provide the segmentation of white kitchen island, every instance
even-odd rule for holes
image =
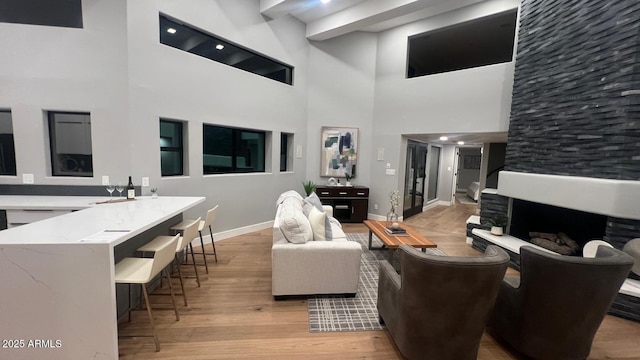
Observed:
[[[166,224],[180,218],[184,211],[204,201],[204,197],[161,197],[154,199],[143,197],[133,201],[105,204],[95,204],[108,198],[70,196],[66,197],[38,196],[0,196],[0,209],[84,209],[22,226],[0,231],[0,342],[0,359],[118,359],[116,289],[114,281],[114,266],[117,256],[113,254],[134,239],[141,240],[166,230]]]

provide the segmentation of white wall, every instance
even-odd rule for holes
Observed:
[[[125,176],[130,173],[132,161],[128,125],[127,57],[126,40],[126,0],[82,0],[84,29],[5,23],[0,23],[0,46],[3,50],[0,59],[0,108],[11,109],[12,114],[17,166],[17,176],[0,176],[0,184],[12,184],[21,183],[23,173],[34,174],[35,184],[101,185],[101,175]],[[48,143],[48,130],[45,119],[45,110],[91,112],[94,178],[51,177]]]
[[[456,154],[456,147],[453,145],[446,145],[442,147],[441,158],[437,196],[439,201],[450,202],[453,200],[454,186],[453,182],[454,172],[454,166]]]
[[[404,178],[404,155],[406,144],[400,140],[402,134],[497,132],[507,131],[511,101],[514,67],[515,62],[487,66],[409,79],[406,78],[407,40],[409,36],[518,7],[519,0],[497,0],[485,2],[442,15],[395,28],[379,34],[374,104],[373,141],[376,147],[385,148],[385,160],[381,162],[372,161],[372,178],[377,180],[371,183],[370,212],[380,214],[384,212],[373,210],[372,204],[385,202],[387,193],[394,189],[400,189]],[[386,163],[397,169],[396,176],[384,176]],[[444,188],[451,188],[451,179],[438,188],[439,199]]]
[[[304,24],[289,16],[274,20],[260,16],[259,1],[191,0],[188,5],[175,1],[83,0],[84,29],[0,23],[0,45],[6,50],[0,58],[0,108],[12,110],[18,177],[0,177],[0,183],[21,184],[22,173],[34,173],[36,184],[101,185],[102,174],[120,180],[131,174],[138,185],[142,176],[150,177],[151,187],[158,187],[160,195],[206,195],[207,202],[186,215],[202,216],[205,209],[220,203],[221,211],[217,232],[272,221],[277,194],[288,189],[302,190],[302,180],[327,181],[319,176],[320,130],[322,126],[344,126],[360,128],[357,183],[371,187],[370,213],[386,214],[389,191],[402,188],[406,147],[402,135],[444,132],[490,132],[507,130],[513,75],[513,62],[406,80],[405,76],[407,36],[515,7],[518,0],[495,0],[379,33],[352,33],[325,42],[307,42]],[[290,86],[193,55],[158,43],[158,16],[160,12],[294,66],[294,86]],[[270,131],[267,174],[202,175],[202,127],[203,123]],[[48,177],[48,144],[43,110],[87,111],[91,113],[94,172],[93,178]],[[188,174],[182,177],[160,178],[159,117],[187,121],[188,142]],[[279,173],[279,132],[294,133],[294,147],[303,147],[303,157],[294,159],[293,172]],[[450,172],[446,171],[449,150],[444,149],[438,196],[442,201],[452,193]],[[384,175],[387,162],[397,175]],[[382,160],[376,159],[379,147],[385,152]]]
[[[359,129],[358,155],[354,184],[369,186],[370,178],[372,155],[375,150],[372,141],[373,104],[375,84],[375,70],[377,34],[357,32],[322,42],[311,42],[309,61],[309,89],[308,138],[306,146],[307,162],[307,178],[319,184],[327,184],[328,178],[320,176],[320,143],[322,126],[354,127]]]
[[[305,144],[307,135],[307,67],[309,47],[303,24],[290,17],[274,20],[265,19],[259,13],[259,1],[226,1],[192,0],[187,7],[182,2],[164,0],[160,1],[128,1],[128,15],[130,122],[129,132],[135,140],[132,145],[133,174],[137,177],[149,176],[151,187],[158,187],[159,195],[194,195],[207,197],[206,203],[193,209],[187,216],[204,216],[205,210],[217,204],[221,204],[215,230],[227,230],[273,220],[276,199],[281,192],[290,189],[302,190],[301,182],[306,172],[304,159],[294,159],[293,172],[279,173],[280,132],[294,133],[294,147]],[[294,66],[294,87],[194,55],[159,43],[159,12],[288,64]],[[267,145],[267,173],[203,175],[202,162],[202,123],[263,130],[273,134]],[[188,121],[188,175],[181,177],[160,177],[159,117]]]

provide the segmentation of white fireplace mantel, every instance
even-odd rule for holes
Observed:
[[[618,180],[583,177],[525,173],[508,171],[499,172],[498,193],[500,195],[524,200],[619,218],[640,220],[640,181]]]

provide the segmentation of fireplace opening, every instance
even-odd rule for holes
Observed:
[[[582,255],[582,247],[589,241],[595,239],[603,239],[606,229],[607,216],[585,212],[528,201],[512,198],[510,225],[509,231],[510,235],[526,241],[531,241],[530,233],[534,232],[550,234],[564,234],[575,241],[580,248],[573,255]]]

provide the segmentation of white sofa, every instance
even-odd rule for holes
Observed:
[[[333,219],[330,223],[332,233],[330,239],[319,241],[313,239],[304,241],[292,238],[291,220],[296,217],[301,223],[305,220],[300,218],[304,201],[301,196],[295,196],[293,191],[282,194],[278,202],[273,228],[272,263],[272,295],[277,299],[291,295],[338,294],[355,295],[358,287],[362,249],[359,243],[352,241],[348,241],[338,221]],[[323,206],[326,214],[331,216],[333,212],[331,207]],[[299,235],[307,232],[306,228],[299,231],[293,230]],[[286,193],[290,194],[289,199],[281,200],[286,197]]]

